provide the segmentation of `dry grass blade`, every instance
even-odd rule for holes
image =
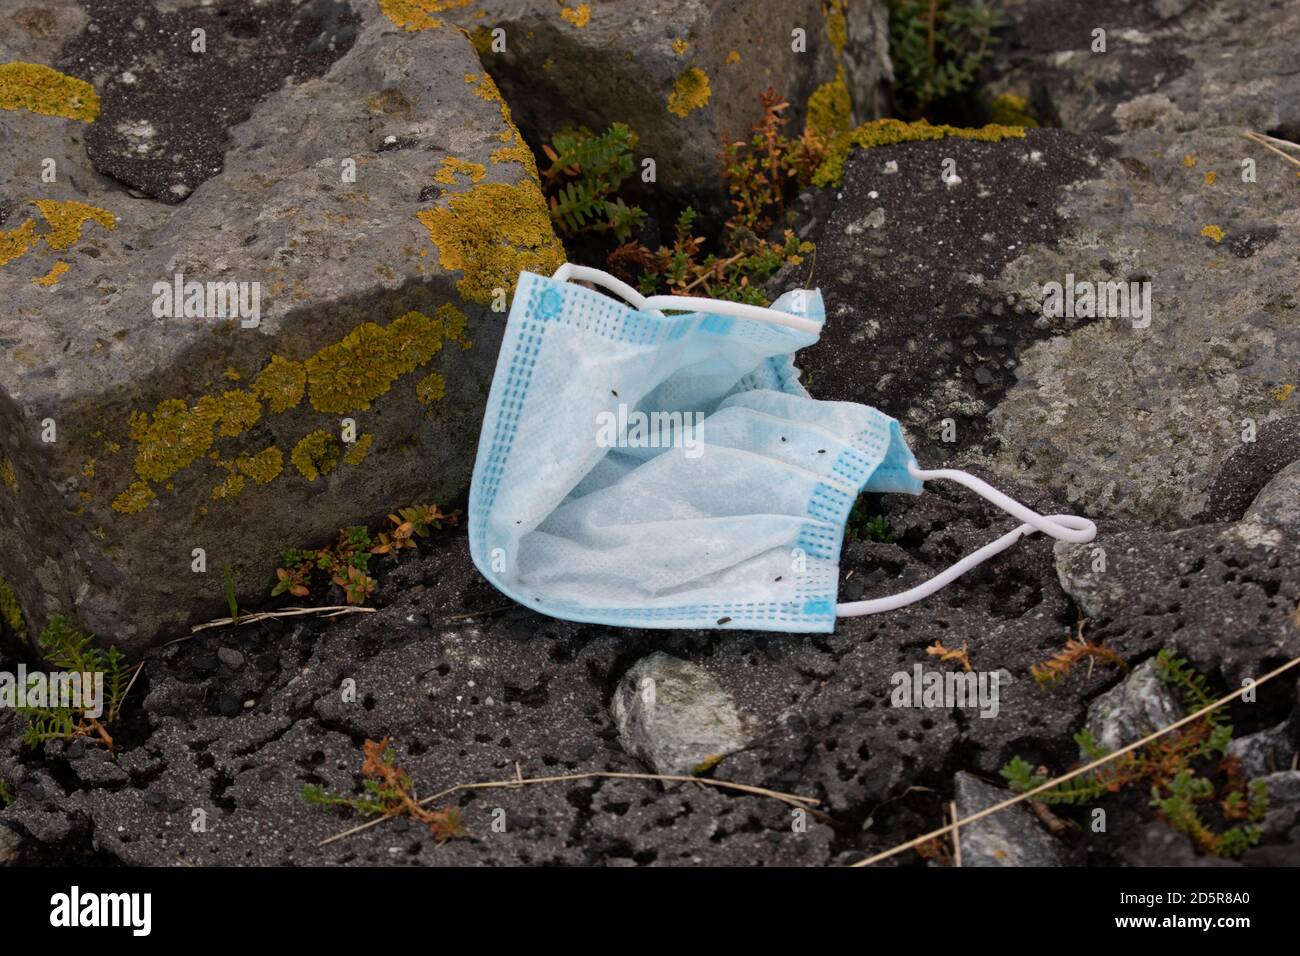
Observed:
[[[327,617],[333,617],[356,613],[375,613],[376,609],[371,607],[345,605],[308,608],[288,608],[283,610],[241,614],[237,621],[230,616],[203,624],[192,626],[191,634],[205,630],[236,625],[242,626],[266,620],[311,615],[321,615]]]
[[[825,814],[813,809],[821,802],[814,798],[785,793],[747,784],[691,776],[620,772],[588,772],[533,778],[520,778],[516,769],[517,777],[512,779],[455,785],[420,800],[420,804],[424,805],[454,793],[469,790],[504,788],[516,788],[521,786],[601,778],[610,779],[627,779],[664,782],[685,782],[733,790],[778,800],[798,809],[802,809],[820,818],[826,818]],[[389,817],[381,817],[334,835],[317,844],[322,847],[380,824]]]
[[[1253,142],[1274,153],[1295,166],[1300,167],[1300,160],[1271,144],[1283,144],[1292,149],[1300,150],[1300,144],[1297,144],[1252,132],[1247,132],[1242,135]]]
[[[1012,806],[1028,800],[1067,781],[1092,771],[1122,756],[1146,745],[1198,720],[1300,664],[1299,656],[1261,677],[1252,684],[1246,685],[1170,725],[1143,738],[1074,770],[960,820],[956,820],[951,823],[851,865],[854,867],[865,867],[925,844],[941,836]]]

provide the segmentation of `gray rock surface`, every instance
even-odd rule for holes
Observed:
[[[576,122],[599,130],[616,121],[627,123],[640,137],[636,155],[657,161],[655,194],[696,195],[717,205],[722,197],[719,167],[723,135],[744,139],[763,112],[757,94],[771,86],[789,103],[790,131],[802,131],[808,99],[822,89],[821,99],[837,88],[860,121],[882,115],[884,82],[890,78],[886,11],[882,0],[611,0],[591,4],[545,0],[491,0],[471,5],[447,4],[437,18],[449,18],[472,32],[485,64],[512,105],[525,134],[546,142],[557,129]],[[792,52],[792,30],[804,31],[806,51]],[[500,30],[505,49],[493,51],[493,29]]]
[[[1061,845],[1024,806],[1013,806],[960,829],[962,867],[1045,866],[1061,866],[1065,862]],[[1011,792],[990,785],[969,773],[959,772],[954,778],[955,798],[959,818],[970,816],[1011,797]]]
[[[1249,777],[1256,777],[1292,768],[1292,762],[1297,752],[1297,747],[1290,729],[1290,720],[1258,732],[1235,738],[1229,745],[1228,754],[1240,761],[1243,773]]]
[[[468,40],[456,30],[403,32],[369,0],[350,6],[316,0],[279,19],[246,0],[215,7],[183,2],[158,23],[202,22],[207,27],[207,63],[170,75],[153,96],[131,93],[170,60],[150,58],[136,19],[109,15],[139,6],[136,0],[117,0],[90,24],[70,0],[58,0],[36,19],[0,16],[0,61],[54,62],[96,86],[102,110],[94,122],[0,108],[0,232],[19,237],[0,259],[0,343],[0,576],[16,594],[31,635],[60,612],[132,652],[225,609],[222,568],[231,568],[241,604],[265,598],[284,548],[322,544],[345,525],[377,521],[396,505],[448,501],[465,492],[502,322],[488,307],[494,289],[509,290],[520,268],[550,271],[562,261],[528,153]],[[177,273],[188,281],[260,283],[260,324],[250,328],[236,318],[155,317],[156,283],[170,284]],[[239,70],[280,42],[306,44],[283,83],[249,79],[225,113],[199,109],[213,71]],[[172,185],[182,189],[165,203],[147,197]],[[355,422],[354,446],[342,445],[345,418]],[[191,571],[197,548],[206,552],[206,574]],[[42,181],[43,158],[54,161],[55,182]],[[123,137],[140,143],[128,163]],[[323,35],[324,53],[306,52]]]
[[[706,669],[663,653],[656,653],[636,662],[620,680],[610,706],[624,748],[660,773],[680,775],[700,772],[716,764],[722,758],[743,748],[749,740],[743,720],[730,695]]]
[[[1098,697],[1089,707],[1086,727],[1099,745],[1109,751],[1116,750],[1169,725],[1184,716],[1184,710],[1176,695],[1159,676],[1152,661],[1147,661],[1135,668],[1120,684]]]

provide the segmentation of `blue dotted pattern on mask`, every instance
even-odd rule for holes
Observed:
[[[830,472],[836,484],[818,483],[807,504],[805,520],[793,545],[809,558],[808,568],[797,575],[793,599],[769,602],[692,604],[677,607],[603,608],[580,605],[529,594],[525,587],[509,588],[479,562],[480,570],[516,600],[545,613],[574,620],[645,628],[726,627],[824,633],[834,631],[839,559],[848,515],[860,490],[886,472],[883,482],[895,490],[917,492],[921,486],[905,472],[912,459],[896,422],[872,408],[872,423],[838,456]],[[694,329],[720,335],[780,335],[789,330],[757,323],[738,323],[730,317],[693,314],[664,316],[638,311],[591,290],[523,272],[516,295],[526,295],[521,311],[510,313],[516,334],[506,337],[493,386],[494,397],[500,392],[491,440],[477,464],[471,506],[476,558],[486,557],[487,519],[504,476],[547,326],[556,322],[589,331],[600,336],[646,346],[679,340]],[[774,358],[742,381],[742,385],[804,394],[792,355]]]

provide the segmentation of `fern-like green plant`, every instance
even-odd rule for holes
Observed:
[[[626,242],[645,219],[645,212],[635,205],[630,206],[615,194],[634,171],[633,149],[636,143],[636,134],[626,124],[614,123],[605,132],[598,135],[585,127],[570,127],[555,134],[551,143],[542,147],[551,164],[541,175],[549,198],[551,218],[561,232],[572,236],[585,232],[612,232],[620,242]]]
[[[62,615],[55,615],[40,636],[37,644],[55,670],[84,674],[103,673],[106,699],[102,721],[90,718],[79,710],[54,706],[17,708],[28,719],[23,740],[33,747],[48,740],[89,736],[112,746],[106,727],[118,719],[130,682],[130,671],[124,654],[114,646],[105,650],[94,646],[92,636],[83,632]]]
[[[970,88],[991,52],[993,30],[1000,24],[997,14],[982,3],[963,0],[889,0],[890,28],[890,53],[895,75],[895,100],[901,111],[915,118],[923,116],[934,102]]]

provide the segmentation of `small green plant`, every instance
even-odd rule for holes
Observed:
[[[1036,794],[1034,799],[1049,804],[1080,805],[1100,799],[1133,784],[1149,785],[1151,803],[1164,821],[1191,838],[1202,851],[1216,856],[1235,857],[1257,843],[1262,831],[1255,823],[1262,819],[1268,808],[1268,795],[1262,780],[1243,784],[1238,764],[1226,754],[1233,730],[1222,710],[1214,710],[1183,728],[1166,735],[1137,750],[1120,755],[1107,764]],[[1157,675],[1182,695],[1185,707],[1195,713],[1215,701],[1206,679],[1185,660],[1164,649],[1154,659]],[[1252,822],[1217,831],[1203,817],[1201,808],[1213,800],[1216,790],[1212,779],[1197,775],[1197,765],[1215,757],[1228,789],[1218,806],[1224,823],[1245,819]],[[1037,769],[1017,755],[999,771],[1013,789],[1023,793],[1043,785],[1051,779],[1044,767]],[[1102,759],[1110,753],[1085,729],[1074,736],[1086,763]]]
[[[6,807],[12,804],[17,798],[6,781],[0,778],[0,803]]]
[[[572,236],[587,232],[612,232],[619,242],[626,242],[645,219],[645,212],[635,205],[629,206],[616,193],[635,170],[633,152],[637,139],[635,133],[625,124],[615,122],[604,133],[597,135],[585,127],[571,127],[556,133],[550,144],[543,145],[543,151],[551,165],[542,172],[542,180],[548,196],[551,217],[560,233]]]
[[[901,113],[912,118],[923,117],[934,102],[969,89],[991,52],[993,30],[999,25],[997,14],[982,3],[963,0],[889,0],[890,28],[890,54],[896,78],[895,101]]]
[[[402,549],[415,547],[415,537],[425,537],[442,528],[444,523],[455,524],[458,513],[444,514],[433,504],[400,509],[388,517],[393,527],[372,537],[366,526],[351,526],[341,529],[335,544],[319,549],[288,549],[282,555],[282,565],[276,570],[277,582],[272,591],[272,597],[284,594],[305,598],[310,596],[314,577],[319,574],[343,589],[348,605],[364,605],[379,585],[370,573],[371,558],[376,555],[395,555]]]
[[[887,516],[871,514],[864,499],[860,497],[853,506],[846,522],[845,535],[848,540],[867,540],[891,544],[894,540]]]
[[[64,616],[55,615],[38,639],[38,645],[53,669],[64,672],[82,674],[103,673],[105,698],[102,720],[72,708],[54,706],[52,701],[45,706],[16,708],[28,719],[23,741],[32,747],[49,740],[85,737],[102,743],[109,749],[113,749],[113,739],[108,729],[118,718],[131,679],[125,656],[115,646],[104,650],[94,646],[92,636],[81,631]]]
[[[420,802],[409,774],[395,765],[395,753],[387,737],[381,741],[365,740],[362,779],[363,793],[359,796],[340,796],[330,794],[317,785],[307,785],[302,794],[308,805],[324,808],[345,807],[367,816],[376,817],[407,816],[427,825],[440,843],[467,834],[459,822],[459,808],[451,807],[440,810],[430,810]]]
[[[232,573],[229,566],[223,566],[223,579],[225,594],[232,622],[238,622],[239,616],[238,604],[235,593],[234,581]]]

